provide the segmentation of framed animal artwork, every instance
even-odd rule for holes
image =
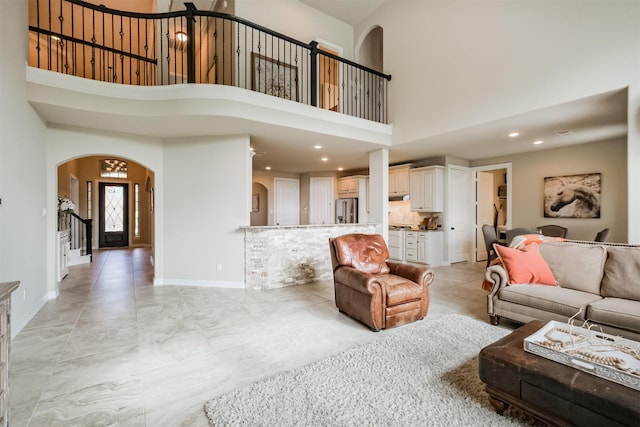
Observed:
[[[583,174],[563,176],[544,177],[544,217],[563,218],[600,218],[601,200],[601,173],[592,173],[590,174]]]

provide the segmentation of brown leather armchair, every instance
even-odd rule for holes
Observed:
[[[429,302],[428,287],[433,280],[433,271],[427,267],[417,267],[412,265],[388,261],[389,253],[383,237],[378,234],[347,234],[339,237],[329,239],[329,243],[333,269],[336,307],[342,312],[360,321],[370,327],[373,331],[398,326],[420,320],[426,316]]]

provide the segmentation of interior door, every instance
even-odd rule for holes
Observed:
[[[334,195],[333,178],[311,178],[310,183],[310,201],[309,224],[334,224],[333,211]]]
[[[324,55],[319,55],[318,66],[318,72],[320,87],[320,104],[322,108],[334,111],[340,111],[340,105],[339,101],[340,93],[340,73],[339,64],[337,60],[328,57]],[[319,44],[319,49],[340,57],[341,53],[337,50],[331,49],[323,44]]]
[[[120,183],[99,183],[99,247],[124,247],[128,246],[128,184]]]
[[[483,224],[487,224],[494,225],[493,189],[494,185],[493,174],[485,172],[477,172],[476,181],[476,261],[485,261],[488,257],[482,231]]]
[[[448,244],[448,259],[450,263],[469,261],[469,249],[474,246],[469,244],[472,238],[472,233],[469,233],[470,229],[471,220],[473,213],[471,202],[471,173],[469,168],[450,165],[448,168],[447,178],[448,186],[448,207],[446,212],[448,232],[447,240]]]
[[[274,178],[275,218],[275,225],[298,225],[299,223],[300,212],[299,207],[299,180],[295,179],[281,178]]]

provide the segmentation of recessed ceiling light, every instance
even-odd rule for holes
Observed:
[[[339,167],[338,170],[338,171],[342,171],[345,169],[343,167]]]
[[[322,147],[322,145],[315,145],[314,148],[317,149],[321,149]]]
[[[271,170],[271,167],[270,166],[266,166],[265,169],[267,170]]]
[[[328,159],[327,157],[322,157],[321,160],[325,162],[329,160]]]
[[[512,132],[507,135],[512,138],[514,138],[520,135],[520,133],[516,131]]]
[[[537,140],[532,143],[535,145],[539,145],[545,142],[542,140]]]

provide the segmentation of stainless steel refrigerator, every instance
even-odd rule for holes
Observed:
[[[337,224],[344,223],[358,223],[358,198],[345,198],[343,199],[336,199],[336,215],[335,220]]]

